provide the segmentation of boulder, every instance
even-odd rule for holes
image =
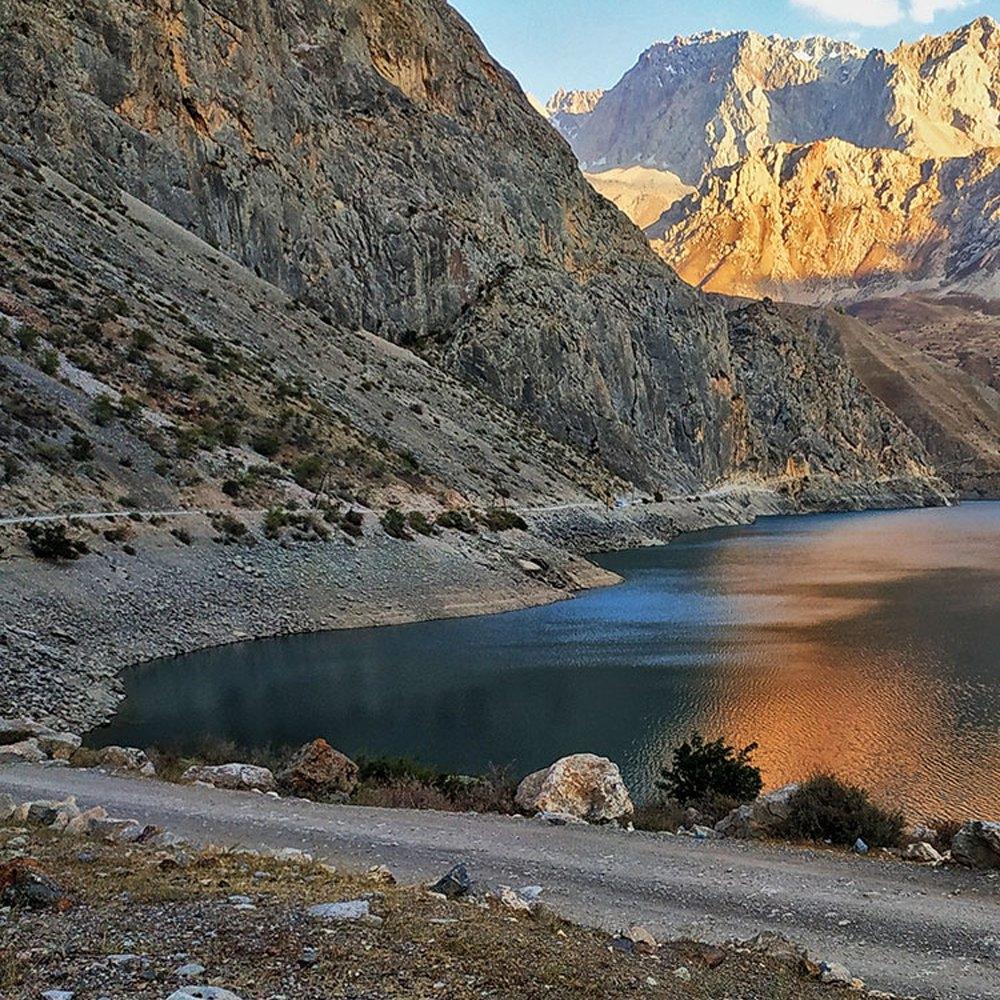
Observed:
[[[567,814],[592,823],[626,821],[633,815],[634,807],[617,765],[606,758],[584,753],[563,757],[545,770],[532,773],[523,779],[517,789],[515,800],[519,808],[527,812]]]
[[[357,788],[359,767],[349,758],[332,747],[323,739],[317,739],[300,748],[288,764],[277,776],[279,783],[300,797],[320,797],[338,794],[350,795]]]
[[[79,736],[69,733],[42,733],[37,738],[38,746],[48,757],[58,760],[69,760],[75,750],[79,748],[82,742]]]
[[[247,764],[234,762],[215,766],[193,766],[187,769],[182,776],[182,782],[189,783],[202,782],[218,788],[233,790],[254,790],[264,792],[276,789],[276,781],[274,775],[268,768]]]
[[[930,843],[924,842],[908,843],[905,849],[903,855],[905,859],[928,864],[938,864],[943,861],[943,857]]]
[[[38,763],[48,759],[46,753],[42,750],[36,737],[31,737],[15,743],[10,743],[0,746],[0,756],[7,755],[16,756],[27,762]]]
[[[0,747],[5,747],[12,744],[17,744],[46,732],[46,727],[27,719],[19,718],[0,718]]]
[[[141,775],[150,777],[155,775],[155,767],[143,750],[137,748],[116,746],[112,745],[102,748],[98,752],[98,759],[100,766],[116,772],[136,773]]]
[[[734,809],[715,825],[715,830],[720,836],[746,839],[757,837],[766,837],[774,835],[777,829],[788,816],[791,796],[798,790],[798,784],[789,784],[759,797],[752,803],[744,804]]]
[[[951,845],[951,853],[953,860],[963,865],[976,868],[1000,868],[1000,822],[994,821],[969,820],[954,835]]]

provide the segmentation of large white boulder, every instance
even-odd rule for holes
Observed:
[[[951,845],[951,856],[957,863],[976,868],[1000,868],[1000,822],[994,821],[969,820],[954,835]]]
[[[207,766],[192,766],[185,771],[181,779],[185,783],[199,782],[230,790],[254,790],[265,792],[275,790],[277,785],[274,775],[268,768],[242,763],[233,762],[221,765]]]
[[[530,774],[523,779],[517,789],[515,800],[519,808],[526,812],[564,814],[592,823],[627,821],[634,812],[634,807],[618,766],[606,758],[586,753],[563,757],[547,768]]]

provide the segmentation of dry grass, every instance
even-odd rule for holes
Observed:
[[[35,1000],[41,991],[54,988],[76,989],[81,997],[162,997],[179,985],[173,971],[184,960],[205,965],[204,982],[229,988],[248,1000],[282,994],[292,1000],[373,1000],[377,998],[497,998],[609,1000],[636,996],[674,1000],[789,998],[828,1000],[829,990],[763,958],[730,951],[719,968],[706,968],[689,945],[663,946],[656,955],[638,956],[615,949],[606,935],[569,924],[543,908],[537,914],[518,914],[481,899],[475,902],[446,901],[417,886],[396,886],[372,875],[335,872],[321,864],[290,864],[256,856],[205,851],[177,864],[172,854],[149,848],[79,841],[43,833],[33,836],[32,854],[74,896],[75,906],[66,914],[13,911],[0,956],[0,982],[5,1000]],[[382,924],[319,924],[304,915],[309,904],[357,898],[364,895]],[[142,957],[142,967],[116,966],[105,957],[127,951]],[[226,900],[234,894],[250,896],[256,908],[242,911]],[[683,963],[691,970],[691,982],[681,982],[672,971]],[[317,950],[314,965],[299,962],[304,947]]]

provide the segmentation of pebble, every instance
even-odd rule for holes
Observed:
[[[689,982],[692,978],[689,970],[684,966],[680,966],[673,971],[673,975],[678,979],[685,982]]]
[[[307,909],[308,915],[317,919],[339,921],[347,921],[358,920],[370,916],[370,906],[368,900],[357,899],[348,901],[313,905]]]
[[[179,978],[186,979],[199,977],[206,971],[204,966],[198,963],[189,963],[179,967],[174,971],[174,975]]]

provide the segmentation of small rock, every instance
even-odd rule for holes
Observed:
[[[211,986],[186,986],[168,996],[167,1000],[243,1000],[239,996],[225,989]]]
[[[927,864],[937,865],[943,861],[943,857],[931,844],[924,842],[909,843],[905,849],[903,855],[905,859]]]
[[[174,971],[174,975],[178,978],[183,979],[192,979],[200,977],[206,971],[204,966],[198,963],[189,963],[179,967]]]
[[[229,790],[254,790],[264,792],[276,789],[276,783],[273,773],[267,768],[235,762],[220,765],[208,766],[192,766],[183,773],[181,781],[185,783],[202,783]]]
[[[673,975],[678,979],[685,982],[691,981],[691,973],[685,966],[681,966],[673,970]]]
[[[656,940],[653,936],[646,928],[641,925],[633,925],[623,932],[623,937],[632,942],[634,952],[642,954],[653,954],[657,949],[658,945]]]
[[[316,964],[319,960],[319,952],[316,948],[306,947],[301,952],[298,960],[299,964],[305,967],[310,967]]]
[[[450,871],[430,887],[430,891],[438,893],[450,899],[454,899],[468,894],[472,887],[472,881],[465,864],[459,862]]]
[[[155,767],[142,749],[112,745],[102,748],[98,752],[99,765],[116,772],[133,773],[149,777],[155,776]]]
[[[969,820],[954,835],[951,845],[951,854],[953,859],[961,865],[978,868],[1000,868],[1000,821]]]
[[[824,983],[848,986],[852,985],[854,978],[848,969],[840,963],[824,961],[820,963],[820,973],[819,978]]]
[[[25,906],[37,909],[50,909],[61,911],[68,909],[71,904],[66,892],[52,879],[41,871],[35,862],[28,859],[17,858],[0,866],[0,903],[7,905]]]
[[[53,989],[42,993],[41,996],[44,1000],[73,1000],[74,995],[73,991],[69,991]]]
[[[854,843],[852,850],[858,854],[867,854],[869,851],[869,846],[862,838],[858,837]]]
[[[368,900],[357,899],[342,902],[319,904],[309,907],[307,911],[308,915],[317,919],[334,921],[338,922],[360,920],[370,915],[370,905]]]

